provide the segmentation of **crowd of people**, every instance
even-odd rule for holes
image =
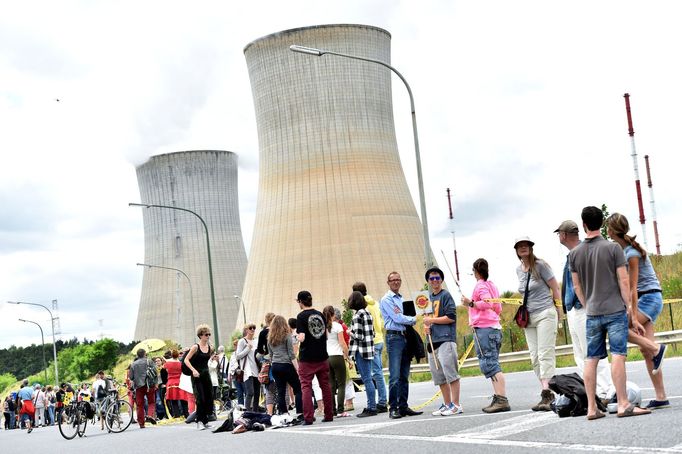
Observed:
[[[197,327],[198,342],[182,352],[171,350],[162,357],[148,358],[145,349],[139,349],[127,373],[128,396],[140,428],[164,418],[184,417],[195,421],[200,429],[210,428],[214,401],[223,385],[236,389],[238,405],[246,411],[290,416],[305,425],[351,416],[355,391],[350,372],[355,369],[365,388],[366,407],[354,416],[363,418],[385,413],[392,419],[423,414],[409,406],[409,376],[412,359],[427,358],[434,385],[440,389],[442,403],[432,416],[450,416],[463,413],[457,350],[457,319],[455,298],[444,288],[445,274],[436,266],[425,271],[430,303],[422,315],[426,343],[415,329],[417,313],[407,313],[401,292],[401,276],[396,270],[387,275],[388,289],[378,303],[369,295],[365,284],[356,281],[347,300],[353,314],[350,326],[345,326],[340,310],[329,305],[318,310],[309,291],[301,290],[296,299],[300,311],[294,319],[269,312],[257,337],[255,323],[246,324],[232,345],[234,352],[229,358],[222,346],[215,351],[210,342],[211,330],[206,324]],[[578,224],[564,220],[555,231],[561,244],[569,250],[560,284],[548,263],[534,255],[534,242],[527,236],[514,241],[520,294],[528,314],[527,324],[523,327],[533,370],[539,382],[540,399],[532,411],[549,411],[556,396],[550,389],[550,381],[555,375],[557,326],[565,315],[570,330],[575,363],[584,383],[588,400],[587,419],[592,420],[605,416],[598,408],[597,399],[615,401],[619,417],[643,415],[668,405],[661,368],[667,346],[655,342],[653,325],[663,306],[662,291],[647,253],[629,232],[628,219],[617,213],[604,220],[601,209],[586,206],[581,214],[585,239],[580,241]],[[487,414],[512,410],[499,357],[503,337],[500,317],[502,306],[498,289],[489,278],[489,263],[481,257],[472,264],[476,283],[471,297],[461,296],[461,304],[466,307],[481,372],[491,382],[493,394],[490,404],[481,410]],[[5,428],[53,426],[60,401],[58,392],[25,382],[19,393],[4,400]],[[627,400],[625,363],[628,340],[640,348],[656,395],[643,409]],[[107,395],[99,390],[108,388],[102,370],[92,387],[95,402]],[[388,385],[384,379],[382,357],[384,346],[388,357]],[[603,239],[600,230],[603,224],[612,242]],[[606,343],[608,337],[612,360],[609,368]]]

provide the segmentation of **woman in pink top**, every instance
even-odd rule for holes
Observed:
[[[468,305],[469,315],[469,325],[473,327],[476,349],[480,368],[485,377],[491,379],[494,391],[493,399],[490,405],[481,410],[486,413],[493,413],[510,411],[510,406],[506,397],[504,376],[499,361],[499,356],[502,340],[501,326],[499,316],[501,312],[501,304],[489,302],[485,300],[499,298],[499,292],[495,285],[488,280],[488,263],[485,259],[481,258],[474,262],[473,269],[474,275],[477,280],[471,299],[463,296],[461,300],[463,304]]]

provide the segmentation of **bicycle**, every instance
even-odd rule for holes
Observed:
[[[92,408],[90,402],[83,400],[79,401],[78,399],[74,398],[73,393],[67,393],[64,399],[64,405],[60,413],[58,423],[58,427],[61,434],[65,439],[70,440],[77,436],[83,437],[86,429],[88,420],[91,416]]]
[[[120,433],[126,430],[131,424],[133,420],[133,410],[130,404],[127,400],[121,399],[119,397],[118,385],[114,383],[115,387],[107,392],[107,395],[100,405],[99,417],[103,419],[109,433]]]
[[[221,396],[214,399],[213,403],[216,416],[220,415],[223,411],[228,413],[233,410],[237,408],[238,404],[236,396],[236,390],[229,385],[220,385],[218,393]]]

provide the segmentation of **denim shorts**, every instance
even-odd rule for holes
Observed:
[[[478,341],[476,344],[476,350],[479,361],[480,370],[484,374],[486,378],[490,378],[502,371],[499,361],[499,354],[502,342],[502,333],[500,329],[490,328],[475,328],[474,333]]]
[[[588,315],[586,322],[587,350],[586,359],[602,359],[607,357],[606,344],[606,338],[608,334],[610,349],[612,354],[627,356],[628,323],[627,312],[624,310],[616,313],[606,315],[592,316]]]
[[[655,322],[658,316],[661,312],[663,307],[663,300],[661,291],[654,293],[650,293],[642,295],[638,299],[638,311],[644,314],[652,323]]]

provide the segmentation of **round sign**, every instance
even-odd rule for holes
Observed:
[[[421,310],[422,310],[426,309],[429,303],[430,302],[428,297],[422,294],[421,294],[416,297],[415,303],[417,307]]]

